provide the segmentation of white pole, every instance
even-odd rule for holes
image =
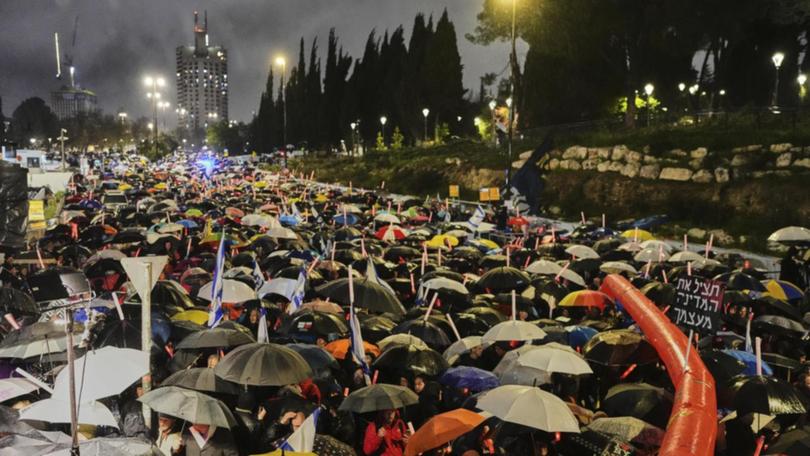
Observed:
[[[145,265],[147,285],[146,292],[141,296],[142,304],[142,310],[141,314],[142,322],[142,351],[146,352],[147,366],[146,365],[147,373],[142,379],[143,392],[146,393],[151,390],[151,347],[152,343],[151,336],[151,304],[152,276],[152,264],[146,261]],[[151,430],[151,409],[145,404],[143,404],[143,413],[145,426]]]

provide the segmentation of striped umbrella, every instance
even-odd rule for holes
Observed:
[[[761,282],[767,290],[767,294],[777,299],[785,301],[800,300],[804,297],[804,292],[796,285],[790,282],[782,280],[767,280]]]
[[[597,291],[589,290],[580,290],[568,294],[559,302],[558,306],[563,307],[596,307],[604,311],[605,306],[613,303],[613,300],[605,294]]]

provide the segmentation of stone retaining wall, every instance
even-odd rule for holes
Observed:
[[[549,170],[594,170],[601,173],[614,172],[630,178],[652,179],[702,183],[724,183],[734,180],[757,178],[768,176],[787,176],[800,173],[810,173],[810,147],[800,147],[785,143],[767,146],[753,145],[735,148],[730,151],[716,152],[703,147],[688,151],[676,149],[660,154],[651,154],[647,146],[642,152],[631,150],[624,145],[592,148],[581,146],[573,146],[563,150],[553,150],[550,154],[551,158],[546,165]],[[520,168],[533,152],[528,151],[520,154],[520,160],[513,162],[513,167]]]

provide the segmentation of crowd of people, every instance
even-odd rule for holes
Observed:
[[[70,447],[70,413],[53,411],[69,404],[64,388],[69,340],[74,339],[80,448],[107,454],[208,455],[293,454],[389,456],[414,455],[654,455],[664,440],[676,390],[658,354],[625,308],[600,287],[609,274],[623,276],[664,313],[677,303],[676,278],[693,275],[721,282],[725,289],[718,331],[696,337],[694,348],[716,380],[718,438],[710,452],[720,455],[809,454],[810,369],[806,363],[810,302],[807,296],[809,230],[794,227],[775,233],[774,240],[787,248],[780,273],[752,255],[655,239],[653,229],[632,221],[622,225],[584,220],[570,230],[549,220],[524,217],[495,208],[318,183],[308,176],[271,172],[212,156],[176,154],[157,163],[116,163],[108,157],[97,160],[97,176],[75,176],[56,223],[25,249],[6,250],[0,274],[0,305],[5,316],[0,326],[0,454],[40,455]],[[149,373],[128,368],[142,344],[144,294],[125,264],[130,258],[165,258],[151,292]],[[44,296],[69,280],[86,281],[89,293],[74,288],[70,297]],[[122,381],[120,393],[93,392],[94,368],[107,387]],[[107,192],[124,192],[127,203],[103,204]]]

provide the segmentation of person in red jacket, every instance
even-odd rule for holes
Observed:
[[[365,432],[363,447],[363,453],[367,456],[402,456],[409,437],[406,427],[396,410],[386,410],[379,413],[376,420],[368,425]]]

